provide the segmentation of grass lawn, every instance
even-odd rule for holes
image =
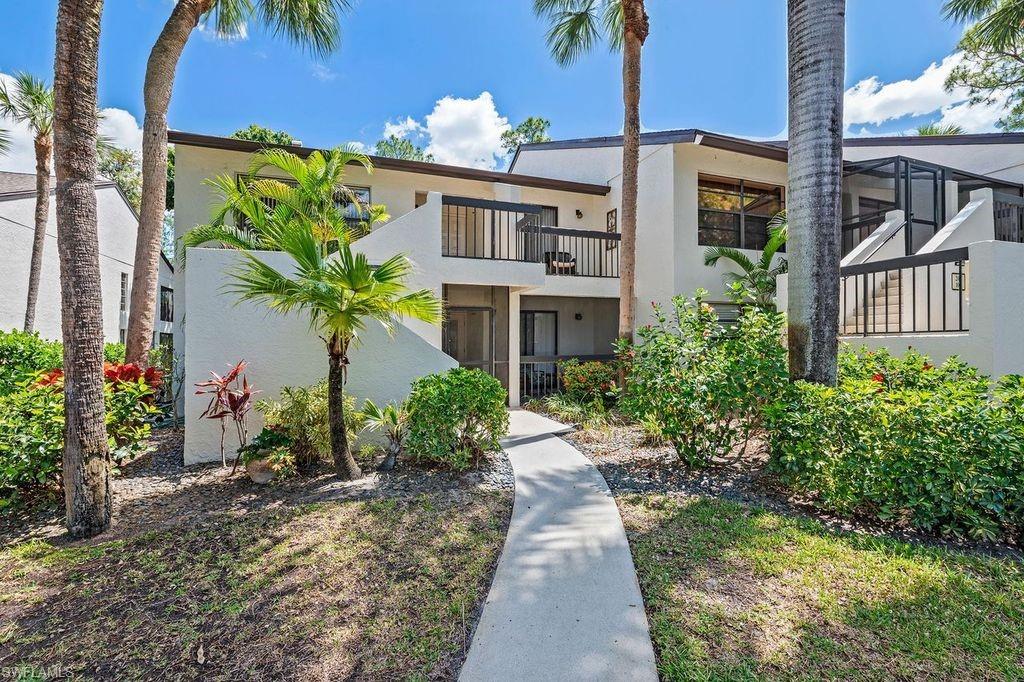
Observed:
[[[982,558],[885,539],[829,532],[815,521],[785,517],[754,508],[707,498],[673,498],[662,495],[629,495],[618,499],[636,563],[663,680],[878,680],[889,679],[1024,680],[1024,567],[1013,560]]]
[[[485,596],[503,539],[512,496],[495,492],[473,492],[457,503],[437,494],[412,499],[323,503],[214,518],[214,522],[146,532],[124,540],[56,546],[36,540],[0,550],[0,670],[22,665],[95,679],[452,679],[461,663],[474,610]]]

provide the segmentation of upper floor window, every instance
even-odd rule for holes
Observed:
[[[355,186],[346,185],[347,192],[338,192],[335,197],[335,203],[343,212],[347,220],[364,221],[369,220],[369,208],[371,204],[371,191],[369,187]],[[268,176],[254,178],[258,179],[273,179],[290,186],[296,186],[296,181],[284,178],[273,178]],[[236,225],[247,230],[247,219],[242,215],[236,215]],[[269,210],[273,210],[277,202],[273,199],[264,197],[262,200]],[[238,174],[236,178],[238,183],[244,182],[249,176]]]
[[[768,238],[768,224],[773,217],[784,208],[784,191],[782,187],[755,182],[704,175],[698,175],[698,244],[709,246],[724,246],[758,250],[764,247]]]
[[[159,302],[160,310],[160,321],[165,322],[173,322],[173,289],[161,285]]]
[[[123,313],[127,311],[128,299],[128,274],[122,272],[120,275],[120,312]]]

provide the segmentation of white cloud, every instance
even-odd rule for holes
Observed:
[[[312,75],[318,80],[325,82],[334,80],[338,74],[325,65],[320,63],[314,62],[311,66]]]
[[[247,24],[243,23],[239,26],[237,31],[233,33],[222,33],[210,25],[205,23],[200,23],[197,28],[201,37],[206,40],[214,42],[232,43],[247,40],[248,36],[248,29]]]
[[[0,126],[10,132],[11,148],[7,155],[0,156],[0,170],[32,173],[35,169],[33,136],[27,125],[16,123],[0,116]],[[104,135],[116,146],[128,148],[141,153],[142,137],[142,130],[134,116],[130,112],[116,108],[101,109],[103,117],[100,122],[99,129],[100,134]],[[14,78],[0,72],[0,79],[10,88]]]
[[[423,126],[410,116],[406,116],[405,121],[391,122],[385,122],[383,134],[385,138],[389,137],[393,135],[399,138],[404,138],[411,133],[422,134],[424,130]]]
[[[846,90],[844,98],[844,118],[848,134],[868,134],[865,124],[879,126],[889,122],[937,113],[942,124],[953,123],[962,126],[966,132],[983,132],[995,130],[997,122],[1005,110],[1006,96],[999,97],[993,104],[970,104],[966,89],[958,88],[948,91],[944,87],[945,80],[953,69],[962,62],[962,53],[953,53],[938,63],[932,63],[917,77],[883,84],[875,75],[862,80]],[[851,132],[854,125],[862,125],[858,133]]]

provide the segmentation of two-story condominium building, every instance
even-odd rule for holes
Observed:
[[[410,378],[458,364],[490,372],[508,388],[511,404],[558,389],[558,362],[566,357],[609,358],[617,328],[621,136],[523,145],[504,173],[374,156],[372,173],[353,165],[346,181],[367,202],[386,205],[392,219],[355,243],[372,261],[406,252],[417,265],[412,287],[428,287],[445,300],[446,316],[441,328],[411,322],[391,341],[381,335],[364,339],[350,375],[353,393],[372,398],[404,398]],[[1024,356],[997,352],[1008,329],[998,318],[1020,302],[994,301],[996,285],[1024,286],[1024,183],[1024,134],[996,134],[924,138],[912,137],[849,139],[845,149],[842,333],[866,342],[898,348],[923,344],[938,356],[960,353],[986,371],[1001,373]],[[725,315],[731,307],[723,291],[722,268],[703,265],[704,247],[724,244],[757,253],[766,242],[768,221],[786,205],[786,143],[758,142],[693,129],[642,134],[639,173],[636,285],[638,325],[650,319],[650,302],[665,303],[674,295],[705,288]],[[218,249],[196,249],[176,274],[175,295],[186,316],[175,348],[184,349],[188,383],[244,356],[262,389],[271,396],[283,385],[313,382],[327,373],[323,352],[302,320],[284,321],[252,305],[237,305],[220,291],[235,255]],[[176,145],[176,234],[208,220],[215,197],[203,180],[218,174],[244,175],[257,143],[172,131],[170,141]],[[214,433],[186,434],[186,458],[208,458]],[[295,154],[309,154],[309,149],[293,145]]]

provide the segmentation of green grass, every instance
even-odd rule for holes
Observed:
[[[457,505],[443,496],[424,496],[411,500],[329,503],[220,517],[202,525],[147,532],[125,540],[58,546],[35,540],[0,550],[0,669],[23,667],[44,672],[58,665],[63,674],[96,679],[420,679],[451,678],[459,665],[474,609],[484,596],[503,541],[503,525],[510,508],[510,495],[479,492]]]
[[[644,596],[663,680],[887,680],[891,679],[1024,680],[1024,569],[1019,562],[965,555],[957,552],[865,536],[829,532],[815,521],[785,517],[745,506],[709,499],[680,500],[654,495],[619,499]]]

